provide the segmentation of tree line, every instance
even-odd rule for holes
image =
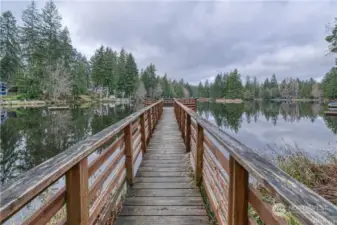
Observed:
[[[62,26],[62,18],[54,2],[49,0],[42,9],[38,9],[35,1],[32,1],[21,14],[22,25],[18,25],[16,19],[10,11],[3,12],[0,18],[0,27],[1,31],[0,42],[1,47],[0,60],[0,73],[1,81],[6,82],[9,88],[14,87],[26,99],[32,99],[45,98],[54,100],[71,96],[75,98],[82,94],[86,94],[90,90],[106,90],[103,94],[111,94],[124,97],[148,97],[152,98],[159,97],[182,97],[189,94],[186,88],[190,86],[183,82],[168,79],[168,75],[161,77],[157,74],[155,65],[151,63],[139,72],[134,56],[123,49],[117,51],[107,46],[102,46],[98,48],[90,59],[73,47],[68,28]]]
[[[22,25],[18,26],[16,19],[10,11],[3,12],[0,18],[0,28],[1,32],[0,39],[1,50],[0,57],[0,73],[1,81],[5,81],[9,87],[16,87],[18,91],[26,99],[48,98],[54,100],[71,96],[75,98],[82,94],[87,94],[89,90],[105,90],[105,94],[126,97],[155,98],[190,97],[259,99],[290,98],[319,98],[323,97],[332,99],[337,98],[337,62],[325,76],[321,83],[317,82],[313,79],[305,80],[290,77],[278,82],[275,74],[261,83],[254,77],[247,76],[243,83],[238,69],[216,75],[213,82],[207,80],[196,86],[190,84],[182,79],[178,81],[169,78],[167,74],[159,76],[155,65],[151,63],[143,69],[139,70],[134,56],[123,49],[117,51],[107,46],[100,46],[89,60],[72,46],[70,35],[67,27],[62,27],[62,18],[54,2],[49,0],[40,11],[33,0],[21,14]],[[331,30],[331,34],[326,37],[331,55],[337,52],[337,20]]]
[[[213,82],[205,81],[204,83],[200,82],[197,88],[196,95],[198,97],[213,98],[213,99],[220,98],[237,98],[250,100],[253,99],[299,99],[297,98],[306,99],[318,99],[320,98],[337,99],[337,57],[335,60],[335,64],[330,71],[326,73],[322,81],[323,82],[317,82],[312,78],[305,80],[289,77],[284,79],[279,82],[275,74],[270,77],[265,79],[264,82],[258,82],[256,77],[247,76],[244,85],[241,79],[241,76],[237,69],[235,69],[228,73],[221,73],[217,74]],[[329,43],[329,50],[330,54],[337,54],[337,17],[334,24],[331,29],[331,34],[324,39]]]

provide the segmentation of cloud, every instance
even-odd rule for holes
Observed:
[[[262,1],[231,1],[217,2],[209,1],[197,2],[159,1],[61,1],[56,3],[63,17],[64,25],[69,26],[74,46],[89,57],[100,44],[108,45],[116,49],[123,47],[134,54],[140,67],[144,67],[150,63],[155,63],[160,74],[167,72],[170,77],[196,83],[201,80],[210,79],[219,72],[224,72],[237,67],[243,76],[257,76],[260,81],[275,73],[279,79],[289,76],[294,76],[303,79],[311,77],[318,78],[323,76],[333,64],[334,60],[333,56],[326,56],[327,48],[324,38],[327,34],[326,25],[337,16],[337,2],[329,1],[284,1],[280,2]]]

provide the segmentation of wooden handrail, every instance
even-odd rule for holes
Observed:
[[[66,218],[67,223],[72,225],[89,224],[96,219],[97,214],[104,206],[105,202],[110,195],[107,191],[117,186],[122,186],[119,180],[125,180],[122,175],[127,174],[126,179],[130,185],[132,184],[134,173],[133,169],[135,161],[141,152],[145,152],[146,148],[145,142],[148,141],[162,113],[163,100],[159,100],[151,105],[144,108],[134,113],[120,121],[83,141],[80,142],[68,149],[18,177],[0,188],[0,224],[7,220],[55,182],[65,175],[66,178],[65,187],[62,192],[58,192],[55,197],[47,202],[30,217],[25,220],[28,224],[32,224],[40,218],[47,214],[50,219],[66,202],[66,207],[68,218]],[[103,183],[110,175],[109,171],[116,170],[119,164],[114,165],[110,164],[106,168],[107,173],[99,174],[93,187],[89,187],[88,180],[100,167],[111,155],[115,152],[118,147],[126,157],[126,165],[109,183],[107,189],[100,194],[98,191],[101,187]],[[88,165],[88,156],[107,144],[109,144],[101,154]],[[90,215],[89,211],[91,199],[93,200],[94,214]],[[146,115],[149,126],[144,128]],[[136,146],[131,145],[133,141],[137,141]],[[117,161],[118,153],[112,162]],[[136,131],[133,135],[132,127]]]
[[[265,224],[272,224],[276,221],[281,225],[284,221],[272,214],[271,210],[266,207],[264,202],[255,189],[248,184],[248,176],[251,176],[268,191],[275,198],[283,202],[290,211],[296,215],[299,220],[306,224],[330,224],[332,225],[337,223],[337,207],[332,204],[304,185],[296,180],[268,161],[238,141],[210,122],[200,116],[177,100],[175,98],[174,109],[177,121],[180,126],[183,124],[181,120],[183,111],[191,120],[191,135],[185,137],[191,140],[185,143],[197,143],[196,149],[191,149],[191,161],[195,160],[199,160],[198,151],[205,151],[207,157],[211,156],[213,162],[216,166],[216,170],[208,166],[202,169],[203,174],[211,172],[215,175],[220,173],[221,178],[205,177],[206,180],[216,183],[223,179],[227,182],[228,193],[226,192],[227,205],[222,209],[222,203],[214,204],[212,195],[220,190],[216,190],[210,195],[211,190],[206,188],[212,207],[220,207],[223,212],[218,212],[218,208],[214,209],[215,213],[220,224],[222,219],[228,217],[227,224],[248,224],[248,203],[250,203],[262,219],[268,220]],[[204,150],[199,147],[200,138],[203,138]],[[193,166],[191,167],[197,171],[197,181],[200,182],[198,168]],[[199,138],[199,130],[202,129],[204,136]],[[197,141],[192,135],[197,130]],[[202,163],[197,161],[195,165],[202,165]],[[185,130],[184,126],[179,128],[181,131]],[[224,172],[229,179],[223,176]],[[225,155],[226,151],[230,157]],[[204,156],[200,160],[204,160]],[[196,159],[193,156],[197,155]],[[206,184],[210,186],[213,184]]]

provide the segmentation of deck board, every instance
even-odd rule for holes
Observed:
[[[158,123],[150,141],[145,155],[135,178],[135,182],[132,188],[129,189],[120,214],[117,219],[116,224],[120,225],[123,224],[139,225],[148,224],[163,224],[167,225],[174,224],[209,224],[206,210],[199,190],[192,181],[189,176],[186,160],[186,149],[180,134],[178,126],[174,116],[173,108],[164,108],[162,117]]]

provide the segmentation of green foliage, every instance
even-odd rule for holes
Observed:
[[[18,33],[18,29],[16,25],[16,21],[13,15],[10,11],[5,11],[7,12],[3,12],[0,18],[0,44],[1,48],[0,55],[0,75],[1,79],[11,84],[20,71],[21,65],[21,61],[20,57],[21,51],[20,46],[18,42],[19,40]]]
[[[322,83],[323,84],[324,96],[325,96],[332,99],[336,99],[337,97],[337,67],[333,67],[324,77]]]

